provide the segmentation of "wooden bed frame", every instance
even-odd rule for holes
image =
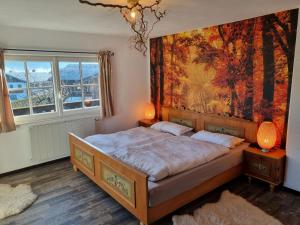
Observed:
[[[242,166],[238,165],[173,198],[154,207],[149,207],[148,196],[148,184],[147,175],[128,165],[118,160],[111,157],[84,140],[70,133],[69,138],[72,165],[75,171],[79,170],[85,174],[106,192],[140,220],[140,224],[148,225],[156,221],[183,206],[237,177],[242,173]],[[182,110],[163,108],[162,115],[164,121],[171,121],[193,127],[196,131],[205,129],[224,133],[229,132],[237,132],[236,136],[242,136],[249,142],[254,143],[256,140],[257,124],[246,120],[220,116],[203,114]]]

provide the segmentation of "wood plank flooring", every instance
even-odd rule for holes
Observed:
[[[0,225],[138,225],[139,223],[134,217],[80,172],[74,173],[68,160],[62,160],[52,164],[46,165],[9,175],[0,177],[0,183],[6,183],[14,185],[22,183],[31,183],[33,189],[39,196],[38,200],[29,208],[24,212],[18,215],[10,217],[0,221]],[[300,194],[283,188],[279,188],[273,193],[269,192],[268,185],[258,181],[254,181],[250,186],[245,177],[241,177],[223,186],[175,212],[177,214],[189,213],[208,202],[216,202],[223,190],[229,190],[245,198],[252,203],[278,219],[287,225],[300,225]],[[155,223],[155,225],[172,225],[171,215]]]

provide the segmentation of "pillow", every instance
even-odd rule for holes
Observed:
[[[152,125],[151,128],[159,131],[164,132],[170,133],[177,136],[180,136],[194,129],[189,127],[188,127],[174,123],[166,121],[161,121],[163,122],[159,122]]]
[[[232,148],[241,143],[245,140],[234,136],[233,136],[225,134],[215,133],[210,132],[206,131],[202,130],[204,131],[200,131],[190,137],[192,138],[200,141],[204,141],[213,143],[225,146],[225,147]]]

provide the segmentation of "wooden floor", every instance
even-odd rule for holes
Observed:
[[[38,199],[31,207],[21,214],[0,221],[0,225],[101,225],[135,225],[139,224],[135,218],[93,183],[85,176],[79,172],[77,173],[73,172],[71,165],[68,160],[63,160],[52,164],[46,165],[9,175],[0,177],[0,183],[6,183],[14,185],[22,183],[31,183],[35,193],[39,195]],[[284,188],[280,188],[274,193],[270,193],[267,185],[258,181],[254,181],[252,185],[248,185],[245,177],[241,177],[208,194],[183,208],[177,211],[176,214],[189,213],[198,207],[208,202],[213,202],[217,201],[222,191],[227,189],[245,198],[252,203],[280,220],[287,225],[300,225],[300,195]],[[155,223],[157,225],[172,225],[171,215]]]

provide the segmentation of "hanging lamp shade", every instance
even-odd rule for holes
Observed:
[[[272,122],[263,122],[260,126],[257,135],[257,141],[263,152],[267,152],[275,146],[277,138],[277,133],[275,124]]]
[[[152,120],[155,118],[155,108],[153,103],[150,103],[146,105],[145,110],[145,119]]]

